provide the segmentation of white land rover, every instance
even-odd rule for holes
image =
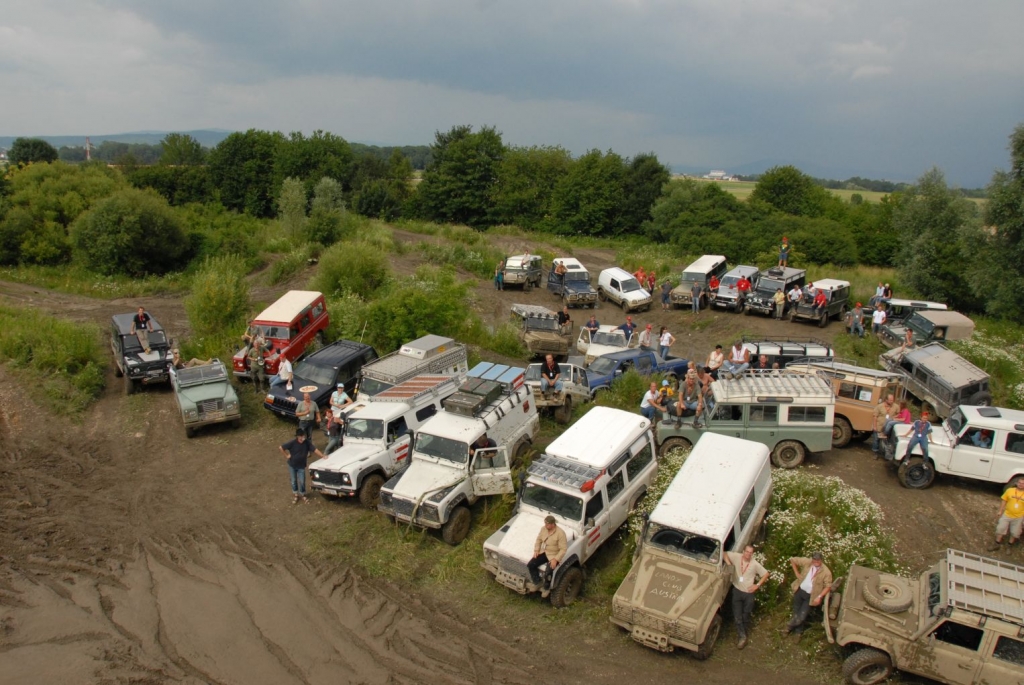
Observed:
[[[646,492],[655,477],[658,467],[651,423],[637,414],[606,407],[594,407],[575,424],[549,445],[545,453],[532,462],[521,491],[515,516],[485,541],[483,566],[501,584],[521,594],[527,594],[530,575],[526,566],[533,556],[534,543],[547,515],[553,515],[567,537],[567,552],[554,570],[541,566],[545,592],[549,592],[552,605],[563,608],[574,601],[582,587],[584,563],[625,523],[629,512]]]
[[[522,461],[539,429],[539,419],[531,391],[524,383],[525,370],[482,361],[471,369],[458,391],[443,402],[444,410],[427,421],[416,435],[411,464],[388,481],[381,490],[378,509],[400,521],[427,528],[440,529],[445,543],[458,545],[469,532],[472,517],[469,507],[482,496],[514,492],[510,462]],[[473,449],[476,442],[485,434],[497,447]]]
[[[345,418],[344,445],[310,466],[311,488],[326,496],[350,497],[357,496],[365,507],[377,508],[380,490],[386,480],[408,466],[413,433],[425,422],[440,411],[442,401],[456,392],[460,379],[447,376],[424,375],[413,378],[368,398],[361,396],[357,408]]]

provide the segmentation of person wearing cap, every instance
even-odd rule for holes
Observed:
[[[642,350],[649,351],[652,349],[653,341],[653,328],[652,324],[648,323],[640,334],[639,339],[639,348]]]
[[[783,236],[779,251],[779,258],[778,267],[784,267],[788,266],[788,260],[791,247],[787,237]]]
[[[852,335],[857,335],[862,339],[865,334],[863,325],[864,315],[864,311],[861,303],[857,302],[853,310],[851,310],[847,316],[847,324],[848,332]]]
[[[913,422],[910,434],[910,438],[904,458],[906,460],[910,458],[915,445],[919,445],[923,456],[925,460],[929,459],[929,455],[928,446],[931,441],[932,425],[929,418],[929,414],[928,410],[922,410],[920,418]]]
[[[527,565],[531,582],[527,584],[527,590],[533,592],[541,589],[543,598],[550,594],[550,585],[548,584],[542,589],[542,582],[539,570],[540,566],[547,564],[548,571],[553,573],[562,559],[567,550],[567,540],[565,532],[556,524],[555,516],[549,515],[544,518],[544,524],[535,541],[533,555]]]
[[[775,319],[782,319],[785,311],[786,300],[786,296],[782,289],[783,288],[778,288],[772,298],[774,305],[773,314]]]
[[[617,328],[623,332],[628,342],[629,338],[630,339],[637,327],[633,320],[631,316],[627,316],[625,322]]]
[[[656,273],[654,270],[650,270],[647,275],[646,289],[653,295],[654,291],[657,281]]]
[[[661,386],[659,390],[660,402],[667,407],[667,403],[675,396],[675,392],[667,378],[661,381]]]
[[[305,432],[300,428],[295,430],[295,438],[279,446],[279,450],[285,458],[289,469],[291,486],[293,497],[293,503],[298,503],[300,499],[304,502],[308,502],[306,495],[306,482],[305,471],[310,454],[324,459],[324,454],[319,451],[311,441],[307,440]]]
[[[332,394],[330,400],[330,406],[331,412],[336,419],[340,419],[342,415],[344,408],[352,404],[354,400],[346,393],[344,383],[340,381],[336,384],[336,389]]]
[[[737,649],[743,649],[748,642],[747,634],[751,624],[751,618],[755,603],[755,593],[769,580],[769,572],[753,557],[754,547],[748,544],[743,548],[742,553],[726,552],[722,559],[731,570],[732,594],[732,608],[738,636]]]
[[[806,622],[811,609],[820,605],[831,590],[832,574],[828,567],[823,564],[823,558],[821,552],[814,552],[810,558],[800,557],[791,557],[789,561],[797,579],[792,583],[791,588],[794,594],[792,602],[793,614],[784,631],[789,634],[801,634],[806,628]]]
[[[311,396],[309,392],[304,392],[302,401],[297,404],[295,412],[299,422],[299,428],[304,431],[307,441],[312,442],[312,434],[314,426],[319,424],[321,420],[319,406],[311,400]]]

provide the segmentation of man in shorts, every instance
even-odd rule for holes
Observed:
[[[1003,493],[997,517],[997,523],[995,533],[995,543],[988,550],[995,551],[999,549],[1006,534],[1010,534],[1009,545],[1015,544],[1020,538],[1024,524],[1024,477],[1018,477],[1015,486],[1009,488]]]

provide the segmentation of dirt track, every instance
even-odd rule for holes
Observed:
[[[668,657],[639,648],[610,626],[587,637],[554,625],[500,627],[443,597],[416,597],[397,587],[363,581],[349,569],[320,567],[305,561],[300,534],[315,512],[318,525],[344,525],[345,509],[316,501],[295,507],[289,504],[284,469],[274,446],[288,437],[287,423],[211,431],[198,440],[185,440],[169,391],[157,389],[125,398],[111,375],[108,390],[80,425],[70,425],[25,401],[8,370],[0,368],[0,683],[498,683],[552,682],[603,684],[676,682],[686,677],[705,683],[810,683],[818,679],[802,672],[766,672],[759,656],[779,646],[765,635],[744,653],[735,652],[727,632],[711,662],[701,664],[681,655]],[[887,509],[908,555],[921,555],[920,567],[930,551],[952,544],[977,552],[985,544],[996,497],[990,488],[944,480],[927,493],[907,493],[865,449],[853,448],[811,459],[814,466],[865,489]],[[107,301],[63,295],[28,286],[0,283],[0,299],[104,326],[112,313],[131,310],[139,302],[157,312],[165,326],[181,336],[187,323],[179,300],[165,298]],[[674,327],[683,354],[705,353],[717,340],[778,325],[761,318],[705,313],[713,322],[688,336],[690,313],[656,311],[637,320]],[[505,321],[510,302],[553,303],[548,293],[497,293],[481,282],[476,306],[488,322]],[[622,312],[604,306],[597,315],[618,322]]]

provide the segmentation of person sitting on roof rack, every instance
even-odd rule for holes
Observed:
[[[750,350],[744,347],[741,340],[737,340],[731,349],[729,354],[729,358],[723,365],[726,378],[735,378],[741,376],[746,370],[750,368]]]

